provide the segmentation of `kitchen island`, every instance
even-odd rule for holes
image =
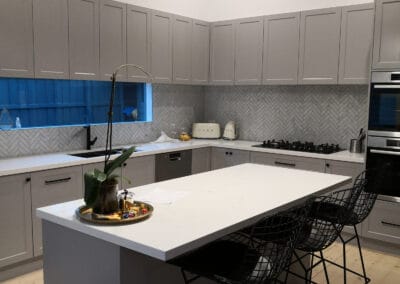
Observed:
[[[232,167],[139,187],[131,189],[139,199],[143,198],[153,204],[154,212],[151,218],[139,223],[122,226],[100,226],[90,225],[79,221],[75,215],[75,211],[84,201],[78,200],[38,209],[37,214],[43,221],[44,255],[44,271],[45,283],[182,283],[179,269],[165,262],[251,224],[263,217],[277,212],[299,203],[314,195],[321,195],[350,182],[350,177],[252,164],[244,164]],[[158,196],[151,201],[151,196]]]

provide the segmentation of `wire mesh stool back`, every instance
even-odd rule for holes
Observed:
[[[222,238],[180,258],[172,263],[181,267],[183,276],[185,283],[189,283],[200,277],[205,277],[220,283],[250,283],[254,284],[268,283],[275,280],[288,265],[290,262],[294,247],[299,235],[299,233],[305,222],[311,205],[307,204],[289,209],[269,217],[264,218],[246,230],[234,233]],[[187,277],[186,272],[197,275],[190,279]]]

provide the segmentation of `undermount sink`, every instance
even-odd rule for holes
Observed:
[[[104,150],[99,150],[101,151],[91,151],[76,153],[72,154],[68,154],[68,155],[73,156],[84,158],[89,158],[103,156],[108,152]],[[117,148],[119,149],[113,149],[111,152],[112,156],[114,154],[120,154],[125,149],[121,148]]]

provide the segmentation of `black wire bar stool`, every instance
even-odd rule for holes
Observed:
[[[358,230],[356,226],[360,223],[365,220],[370,213],[374,205],[377,198],[377,193],[367,192],[366,188],[368,184],[368,173],[371,173],[372,171],[367,172],[363,171],[355,180],[353,189],[359,192],[352,210],[347,212],[343,208],[331,206],[332,211],[342,210],[344,212],[343,217],[338,220],[342,225],[352,227],[354,231],[354,235],[346,239],[343,234],[339,234],[339,238],[342,243],[343,259],[343,265],[341,265],[328,259],[324,259],[327,262],[343,269],[344,277],[344,283],[347,283],[347,272],[352,273],[364,279],[364,283],[368,283],[372,280],[368,277],[367,277]],[[347,267],[346,252],[346,244],[350,242],[356,238],[362,271],[362,274]],[[373,181],[370,181],[370,186],[373,186]],[[327,216],[320,216],[323,218],[327,218]]]
[[[300,230],[304,226],[310,207],[310,202],[281,212],[262,219],[255,224],[241,231],[236,232],[211,243],[172,261],[169,263],[179,266],[185,283],[190,283],[201,277],[204,277],[220,283],[229,284],[237,284],[250,283],[254,284],[263,283],[283,283],[277,279],[289,264]]]

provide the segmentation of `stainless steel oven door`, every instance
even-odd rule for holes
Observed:
[[[374,184],[366,189],[368,191],[377,193],[381,195],[380,199],[383,199],[400,202],[400,138],[374,137],[368,137],[367,157],[366,166],[367,170],[369,169],[374,170],[369,172],[367,177],[370,182],[367,184]]]

